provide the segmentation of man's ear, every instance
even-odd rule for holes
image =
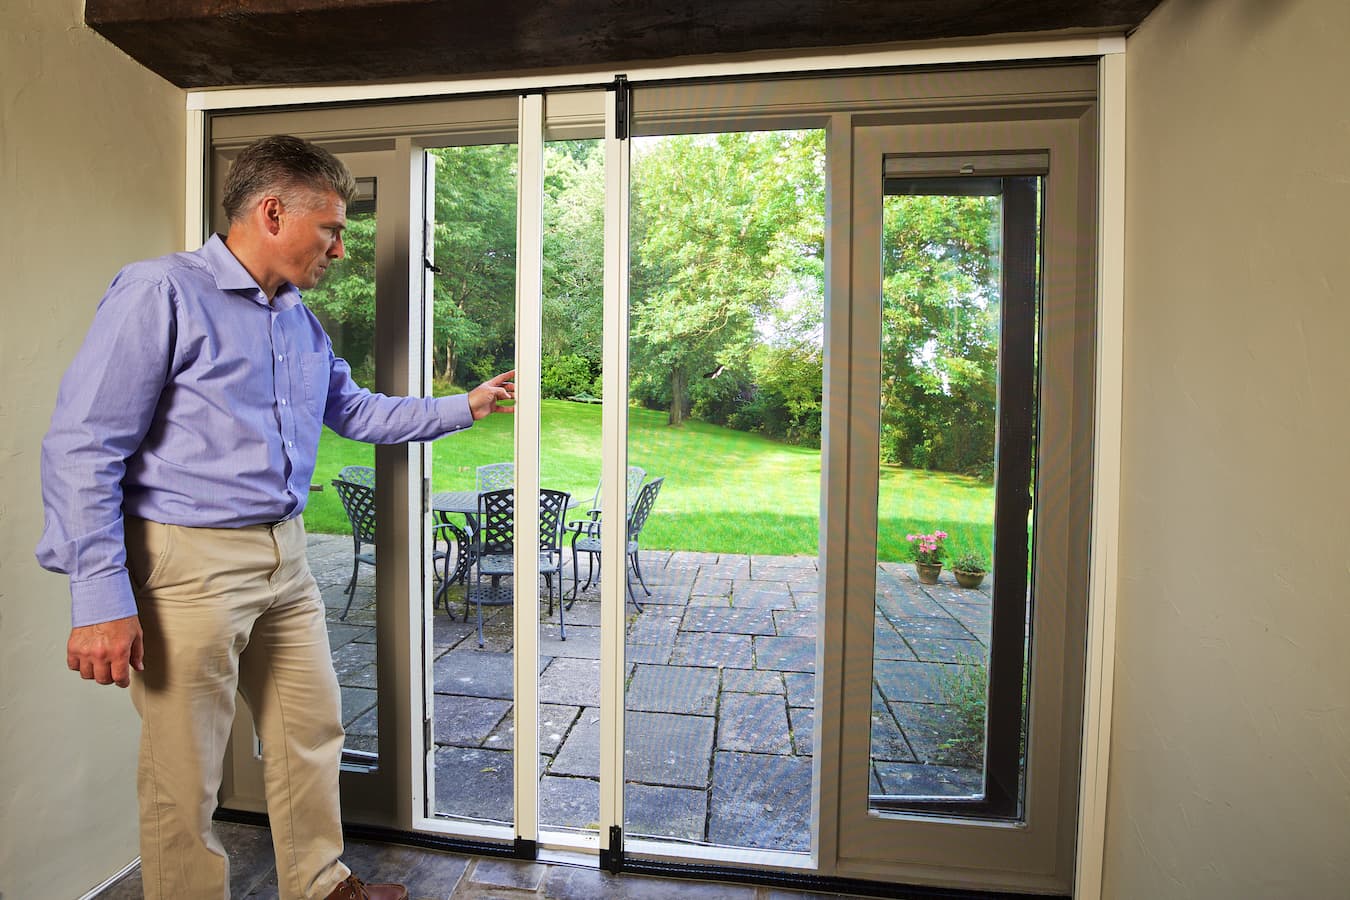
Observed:
[[[257,208],[257,213],[261,220],[261,224],[267,233],[274,236],[279,233],[281,226],[281,218],[284,212],[283,206],[279,198],[272,196],[267,196],[260,201]]]

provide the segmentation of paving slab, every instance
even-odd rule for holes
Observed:
[[[652,644],[634,644],[630,643],[625,646],[625,661],[630,665],[643,663],[665,665],[670,663],[674,643]]]
[[[639,664],[627,689],[625,703],[628,710],[677,713],[697,715],[713,715],[716,709],[719,678],[718,669],[703,667],[654,665]]]
[[[468,882],[525,891],[538,891],[548,870],[548,865],[517,860],[497,859],[479,859],[468,874]]]
[[[566,735],[554,758],[547,765],[547,773],[555,775],[599,779],[599,758],[600,715],[597,708],[584,708]]]
[[[571,622],[570,617],[564,629],[552,624],[544,624],[540,626],[539,642],[540,655],[599,660],[601,653],[600,627],[575,624]],[[565,629],[565,640],[562,638]]]
[[[890,703],[888,708],[904,732],[918,762],[980,765],[983,759],[968,759],[966,753],[948,743],[962,733],[959,721],[952,707],[943,705],[912,703]]]
[[[549,663],[540,677],[538,690],[540,698],[556,704],[582,706],[598,706],[600,701],[600,664],[598,659],[580,659],[556,658]]]
[[[478,650],[474,647],[470,649],[459,649],[448,652],[433,662],[434,692],[513,700],[514,683],[513,656],[510,652]]]
[[[927,796],[950,797],[977,797],[983,794],[982,775],[979,770],[946,766],[911,763],[877,763],[875,769],[881,793],[899,797],[920,797]]]
[[[945,664],[882,659],[874,662],[873,679],[888,702],[911,702],[934,703],[942,702],[940,680]]]
[[[913,661],[918,659],[915,653],[900,634],[887,622],[877,625],[874,634],[874,645],[873,654],[874,660],[906,660]]]
[[[636,616],[628,628],[625,644],[672,644],[678,633],[682,616],[676,611],[659,608],[650,608]]]
[[[436,744],[472,747],[480,747],[511,712],[513,705],[510,700],[440,694],[436,694],[434,698],[433,739]]]
[[[789,609],[773,609],[772,613],[776,634],[780,636],[790,636],[807,637],[814,640],[818,630],[818,615],[815,610]]]
[[[813,753],[814,708],[791,707],[788,709],[791,733],[794,755],[811,757]]]
[[[508,823],[513,820],[513,777],[512,756],[511,752],[457,747],[437,748],[435,755],[435,772],[436,813],[440,815],[460,816]]]
[[[629,782],[625,787],[624,809],[625,817],[625,835],[692,841],[704,841],[707,810],[707,794],[706,790],[653,786]]]
[[[929,662],[960,663],[968,664],[974,660],[982,661],[987,659],[987,648],[977,640],[961,640],[937,637],[909,637],[908,642],[918,660]]]
[[[792,749],[785,697],[775,694],[760,695],[737,693],[723,693],[720,705],[717,732],[717,749],[758,753],[790,754]]]
[[[694,581],[692,587],[692,596],[730,597],[732,591],[734,580],[730,575],[722,576],[705,575],[701,572]]]
[[[374,708],[377,701],[377,691],[372,688],[363,688],[342,686],[341,691],[341,699],[342,721],[346,724],[354,723],[363,713]],[[373,730],[366,732],[373,734]]]
[[[587,778],[565,777],[545,774],[541,779],[539,786],[539,806],[541,823],[548,826],[598,829],[600,789],[599,780]]]
[[[811,760],[805,758],[718,751],[714,760],[708,840],[717,845],[798,851],[810,850]]]
[[[816,642],[814,638],[794,637],[754,637],[755,668],[784,671],[807,672],[815,672]]]
[[[815,703],[815,683],[814,674],[786,672],[782,674],[786,686],[789,706],[796,707],[813,707]]]
[[[335,651],[354,641],[359,637],[373,637],[376,630],[372,627],[336,622],[328,622],[326,625],[330,647],[330,651]]]
[[[712,717],[659,713],[631,712],[626,715],[624,780],[654,785],[703,789],[708,785],[710,759],[713,745],[715,721]]]
[[[680,629],[685,632],[709,632],[754,635],[773,635],[777,633],[773,611],[766,609],[756,609],[705,607],[689,607],[685,613]]]
[[[341,647],[332,653],[332,660],[339,684],[345,687],[361,687],[375,689],[377,682],[376,657],[376,648],[374,644],[358,643],[354,641]]]
[[[963,640],[972,640],[975,636],[960,623],[947,614],[936,616],[912,617],[891,617],[891,622],[899,632],[907,638],[941,638]]]
[[[777,609],[796,609],[794,597],[786,582],[748,580],[748,579],[737,580],[732,592],[731,606],[741,608],[754,608],[770,610]]]
[[[893,761],[912,762],[920,759],[907,741],[905,732],[896,718],[893,709],[874,691],[870,717],[871,727],[869,748],[870,757],[875,761]]]
[[[786,693],[782,672],[772,671],[726,668],[722,669],[722,691],[727,692],[735,692],[755,694],[776,694],[782,696]]]
[[[708,633],[685,634],[681,633],[676,642],[671,657],[672,664],[716,667],[753,668],[752,637],[744,635]]]

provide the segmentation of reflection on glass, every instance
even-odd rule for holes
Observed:
[[[374,549],[374,450],[370,445],[342,438],[326,427],[322,432],[312,490],[304,516],[309,539],[309,561],[326,606],[330,647],[341,690],[343,723],[345,728],[344,761],[373,765],[378,756],[376,635]],[[348,361],[358,385],[374,387],[377,355],[374,341],[376,256],[376,180],[358,178],[358,198],[347,208],[347,227],[344,234],[345,257],[332,263],[319,285],[305,292],[304,302],[316,314],[332,341],[335,355]]]
[[[932,182],[885,198],[883,244],[882,394],[870,780],[874,806],[885,808],[887,801],[933,798],[982,798],[986,792],[985,749],[992,592],[988,572],[992,570],[996,417],[998,412],[1001,293],[1002,197],[959,195],[960,189],[935,190]]]
[[[513,643],[510,577],[500,578],[499,591],[491,595],[469,593],[479,574],[471,564],[478,539],[480,467],[493,466],[511,482],[515,459],[512,417],[497,415],[478,421],[470,430],[433,443],[432,512],[435,572],[432,587],[433,708],[427,711],[432,721],[435,815],[504,824],[513,822]],[[438,148],[428,151],[435,158],[433,259],[440,273],[434,276],[431,344],[434,395],[460,394],[496,374],[513,368],[515,353],[516,189],[517,150],[514,144]]]
[[[632,559],[605,562],[605,576],[627,574],[634,602],[628,602],[624,833],[713,846],[809,851],[817,611],[823,308],[824,140],[819,130],[668,136],[634,141],[631,212],[629,465],[643,469],[643,485],[660,485],[644,522],[641,489],[635,503]]]

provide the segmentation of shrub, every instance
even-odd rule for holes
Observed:
[[[589,363],[584,357],[573,354],[545,357],[542,362],[541,381],[541,393],[544,398],[553,398],[564,399],[572,395],[589,393],[595,378]]]

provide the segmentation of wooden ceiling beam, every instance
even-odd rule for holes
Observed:
[[[232,0],[86,0],[85,22],[143,65],[181,88],[442,78],[491,73],[533,71],[687,57],[1071,30],[1110,31],[1134,28],[1161,0],[720,0]]]

